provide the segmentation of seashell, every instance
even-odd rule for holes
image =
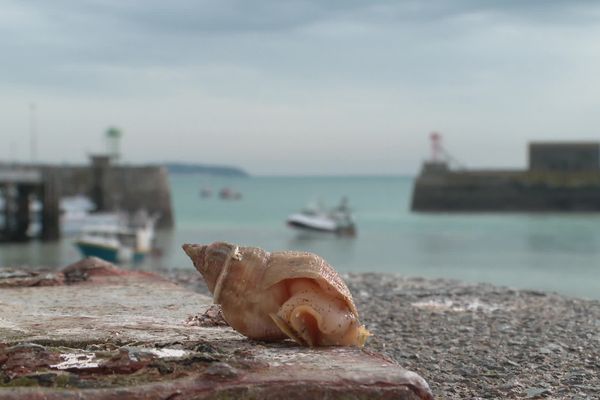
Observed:
[[[221,305],[225,319],[232,328],[252,339],[272,341],[290,338],[300,344],[310,346],[344,345],[349,346],[363,346],[370,333],[360,324],[357,311],[348,287],[332,267],[321,257],[312,253],[288,251],[270,253],[255,247],[241,247],[223,242],[216,242],[209,245],[184,244],[183,248],[205,280],[215,303]]]

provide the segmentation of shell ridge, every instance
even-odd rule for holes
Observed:
[[[270,252],[261,285],[261,290],[266,290],[278,283],[287,280],[301,278],[313,279],[317,284],[325,290],[333,290],[342,299],[347,303],[353,314],[358,315],[358,311],[354,303],[352,296],[348,287],[334,269],[321,257],[309,252],[288,251]],[[287,260],[284,264],[277,263],[282,260]]]
[[[229,252],[223,267],[218,277],[213,294],[213,304],[220,304],[220,297],[223,285],[227,275],[229,271],[230,265],[233,259],[237,259],[240,258],[239,254],[239,248],[240,247],[236,246]]]

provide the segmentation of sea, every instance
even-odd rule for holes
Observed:
[[[181,249],[181,244],[225,241],[250,246],[258,246],[268,250],[298,250],[314,252],[323,257],[340,272],[386,272],[409,277],[446,278],[469,282],[483,282],[520,289],[557,292],[564,295],[582,298],[600,299],[600,214],[516,213],[416,213],[409,210],[414,178],[405,176],[267,177],[234,178],[189,174],[171,174],[170,179],[175,217],[175,229],[157,232],[156,245],[159,251],[140,264],[128,265],[124,267],[145,270],[191,269],[193,265]],[[334,207],[345,195],[356,219],[357,233],[356,237],[339,237],[335,235],[298,233],[285,225],[286,217],[312,202],[318,201]],[[0,266],[58,268],[81,259],[70,236],[53,243],[33,242],[0,245]],[[216,192],[225,187],[241,193],[239,200],[221,200]],[[214,190],[211,197],[202,197],[200,193],[202,188]]]

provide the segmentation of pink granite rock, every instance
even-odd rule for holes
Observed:
[[[0,290],[0,381],[4,387],[0,389],[0,399],[51,399],[74,398],[82,399],[225,398],[305,399],[310,398],[377,399],[432,399],[431,393],[426,382],[419,376],[380,356],[355,348],[328,347],[315,349],[298,346],[290,341],[275,344],[251,341],[224,325],[203,326],[187,323],[191,316],[205,313],[211,305],[211,298],[187,290],[153,274],[121,270],[113,266],[98,268],[88,261],[78,267],[70,266],[66,273],[88,271],[85,282],[56,286],[34,287],[14,287]]]

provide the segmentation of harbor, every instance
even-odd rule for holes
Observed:
[[[600,255],[600,215],[592,213],[433,213],[411,212],[410,207],[415,178],[399,176],[367,177],[262,177],[235,178],[171,173],[169,177],[175,221],[174,229],[156,229],[155,245],[159,252],[152,253],[140,264],[123,264],[132,268],[149,270],[186,269],[187,261],[180,249],[181,243],[223,240],[275,250],[289,249],[315,252],[323,256],[344,273],[363,272],[399,273],[405,276],[455,279],[472,283],[485,282],[516,288],[558,292],[564,295],[598,299],[600,277],[596,261]],[[342,195],[349,196],[358,234],[354,237],[298,231],[286,226],[286,218],[304,206],[312,194],[320,194],[326,205],[337,205]],[[58,268],[79,260],[81,256],[69,235],[56,242],[42,242],[36,241],[6,244],[0,247],[0,260],[4,266],[42,266]],[[208,199],[199,197],[198,188],[207,179],[214,188],[233,186],[245,194],[243,200],[232,202],[213,197]]]
[[[600,95],[600,3],[587,1],[517,2],[373,1],[143,2],[65,0],[58,2],[5,2],[0,17],[3,61],[0,104],[0,399],[269,400],[600,399]]]

